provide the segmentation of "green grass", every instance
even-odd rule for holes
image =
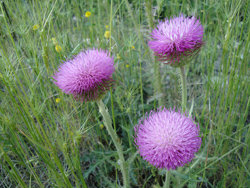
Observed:
[[[52,76],[60,63],[74,56],[83,49],[96,47],[110,50],[115,59],[116,69],[114,76],[116,83],[112,91],[107,94],[104,101],[115,122],[115,128],[122,144],[126,160],[137,151],[133,143],[133,128],[145,113],[162,105],[168,108],[181,107],[181,98],[179,70],[156,62],[147,45],[150,30],[146,4],[144,0],[110,0],[84,1],[77,0],[37,1],[17,1],[7,0],[0,10],[0,112],[0,187],[84,187],[86,181],[87,187],[121,187],[122,177],[117,163],[118,155],[105,128],[101,128],[102,118],[95,103],[81,103],[74,100],[72,96],[64,94],[54,85]],[[250,57],[249,53],[250,9],[249,1],[240,0],[224,1],[207,0],[203,1],[179,0],[166,1],[158,0],[152,2],[151,8],[153,17],[151,25],[156,24],[157,19],[162,19],[181,13],[199,17],[205,29],[204,38],[205,44],[198,56],[187,68],[187,82],[188,94],[187,109],[193,108],[192,115],[200,125],[203,140],[201,148],[193,162],[183,168],[184,173],[172,172],[172,187],[181,187],[185,185],[189,187],[250,187],[249,145],[250,125]],[[131,187],[151,187],[159,182],[162,186],[165,178],[165,170],[158,171],[137,155],[130,169]],[[57,52],[51,38],[55,38],[63,51]],[[107,24],[111,33],[111,41],[104,38]],[[162,86],[155,84],[154,73],[160,71],[157,77],[161,80]],[[92,15],[86,19],[84,15],[88,10]],[[32,29],[35,24],[40,25],[36,31]],[[60,98],[60,102],[56,104],[56,98]],[[116,58],[118,53],[122,59]]]

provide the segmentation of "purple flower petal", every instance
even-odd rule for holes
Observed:
[[[198,152],[201,145],[201,139],[199,136],[200,128],[196,125],[191,117],[187,117],[186,114],[182,114],[180,111],[176,112],[173,110],[167,110],[164,106],[164,108],[157,111],[151,111],[145,119],[140,120],[139,124],[134,127],[135,134],[134,139],[136,145],[138,149],[141,156],[152,165],[158,168],[166,168],[167,170],[174,169],[187,163],[191,161],[194,157],[194,153]]]
[[[83,101],[96,100],[108,90],[110,89],[110,85],[113,81],[111,77],[115,69],[114,66],[114,58],[109,57],[109,53],[104,50],[100,50],[93,48],[93,50],[88,50],[81,52],[75,57],[71,60],[69,60],[60,65],[57,72],[54,74],[53,78],[55,79],[54,83],[64,92],[68,94],[73,94],[75,98],[81,99]]]
[[[192,59],[199,51],[203,43],[202,39],[203,37],[203,33],[204,29],[199,20],[194,17],[189,18],[188,16],[186,19],[182,13],[179,17],[175,17],[169,20],[167,19],[164,21],[160,21],[156,28],[152,31],[151,36],[152,40],[148,42],[150,48],[154,51],[156,56],[159,56],[159,61],[168,61],[168,63],[172,65],[177,64],[181,64],[186,63]]]

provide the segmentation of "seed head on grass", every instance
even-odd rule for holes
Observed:
[[[181,111],[168,110],[164,107],[163,109],[159,109],[156,111],[151,111],[145,119],[140,120],[139,124],[134,127],[135,134],[134,139],[137,147],[141,156],[152,165],[158,168],[166,168],[167,170],[174,169],[187,163],[191,161],[194,157],[194,153],[198,152],[201,145],[201,139],[199,136],[200,128],[196,125],[191,117],[187,117],[186,114],[182,114]]]
[[[198,18],[192,17],[186,17],[182,14],[178,17],[174,17],[171,19],[167,19],[164,21],[160,21],[156,28],[152,31],[151,35],[151,39],[149,42],[149,47],[154,51],[155,55],[159,57],[159,61],[162,61],[175,67],[183,66],[191,61],[200,50],[200,49],[203,44],[203,33],[204,29],[200,22]]]
[[[101,49],[100,50],[93,48],[92,50],[88,50],[80,52],[79,54],[72,59],[65,62],[59,66],[58,71],[54,74],[53,78],[55,79],[54,83],[67,94],[73,94],[75,98],[79,99],[82,101],[94,101],[102,98],[104,95],[110,88],[112,83],[113,83],[112,74],[115,70],[114,65],[114,58],[110,57],[109,52]]]

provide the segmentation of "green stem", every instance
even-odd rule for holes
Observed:
[[[180,66],[181,78],[182,94],[182,111],[184,112],[186,111],[187,99],[187,88],[186,73],[185,68],[183,65],[181,68]]]
[[[170,186],[170,177],[171,171],[169,170],[167,170],[166,175],[165,182],[163,188],[169,188]]]
[[[113,141],[117,151],[119,158],[119,165],[120,165],[123,178],[123,187],[125,188],[129,188],[129,182],[128,167],[127,163],[125,161],[121,144],[118,142],[118,138],[117,135],[112,126],[112,121],[108,112],[102,100],[96,101],[99,108],[99,110],[103,117],[105,126]]]
[[[186,111],[187,101],[187,86],[186,73],[185,66],[181,66],[183,67],[180,67],[180,72],[181,76],[180,74],[181,79],[182,95],[182,111],[184,112]],[[179,167],[177,171],[181,174],[182,172],[182,167]],[[182,186],[180,184],[180,179],[181,178],[177,177],[177,181],[180,186],[181,188]]]

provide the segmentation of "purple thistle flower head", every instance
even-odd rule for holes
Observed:
[[[199,136],[200,129],[198,124],[197,127],[193,119],[180,111],[168,110],[164,107],[163,109],[159,109],[156,111],[151,111],[145,119],[140,120],[139,124],[134,127],[135,134],[134,138],[135,144],[141,156],[148,162],[152,165],[158,168],[166,168],[167,170],[174,169],[187,163],[191,161],[194,157],[194,153],[198,152],[201,145],[201,139]]]
[[[80,52],[79,54],[72,59],[65,62],[59,66],[58,71],[54,74],[53,78],[55,79],[54,83],[67,94],[73,94],[75,98],[79,99],[82,101],[94,101],[100,99],[106,92],[106,91],[110,89],[112,82],[113,84],[112,74],[115,70],[114,65],[114,58],[110,58],[109,52],[101,49],[100,50],[93,48],[92,50],[88,50]]]
[[[156,28],[152,31],[151,36],[152,39],[149,43],[149,47],[154,51],[155,55],[159,57],[159,61],[167,61],[167,64],[177,67],[183,66],[189,63],[198,53],[200,49],[203,44],[202,37],[203,39],[203,33],[204,29],[199,20],[194,17],[186,17],[182,14],[178,17],[174,17],[171,19],[167,19],[164,21],[160,21]]]

